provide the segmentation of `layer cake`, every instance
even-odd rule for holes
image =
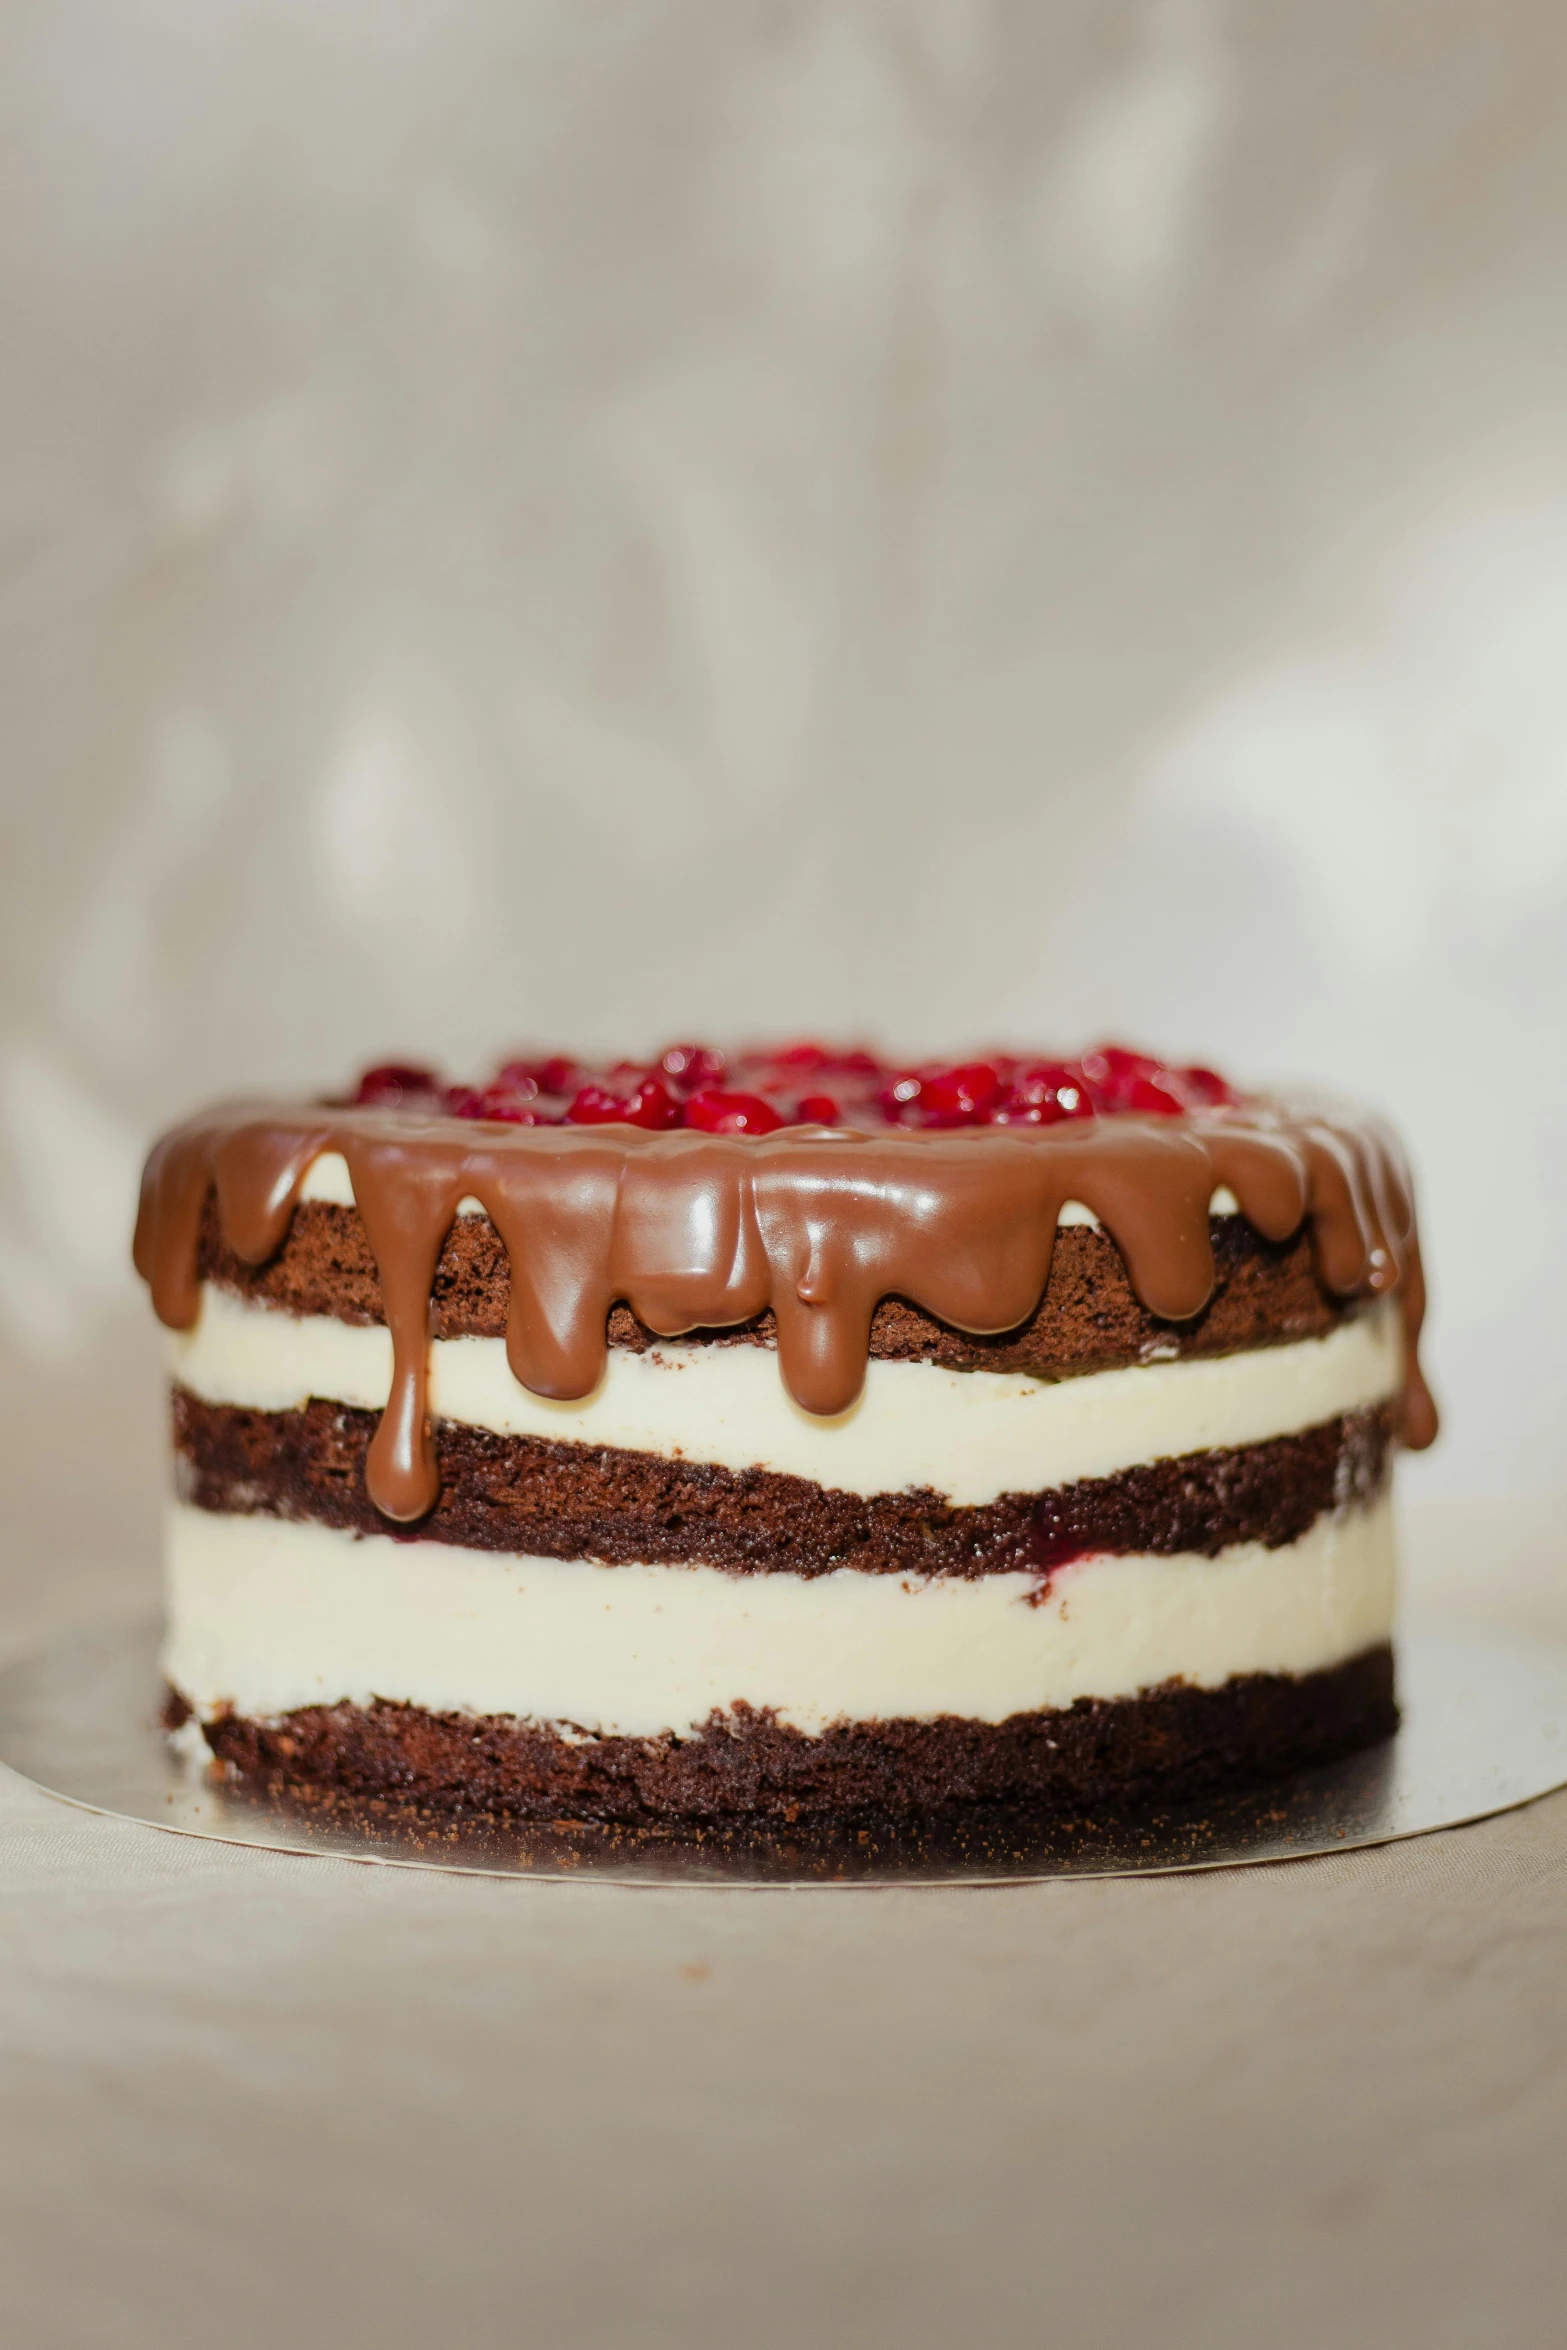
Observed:
[[[1065,1062],[1009,1056],[909,1067],[813,1045],[732,1057],[686,1045],[605,1071],[536,1055],[472,1089],[405,1066],[369,1071],[352,1101],[225,1105],[166,1135],[148,1161],[135,1252],[169,1336],[175,1481],[168,1536],[170,1721],[198,1724],[211,1752],[247,1780],[451,1810],[620,1819],[873,1813],[990,1800],[1117,1808],[1338,1755],[1393,1729],[1391,1459],[1436,1432],[1415,1352],[1424,1300],[1409,1178],[1393,1137],[1364,1112],[1239,1094],[1212,1073],[1106,1047]]]

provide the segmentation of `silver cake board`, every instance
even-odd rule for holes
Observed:
[[[251,1795],[162,1732],[157,1622],[140,1619],[72,1636],[0,1670],[0,1759],[54,1797],[89,1811],[225,1843],[374,1864],[565,1882],[758,1888],[1013,1884],[1072,1877],[1130,1876],[1253,1866],[1382,1844],[1476,1821],[1531,1801],[1567,1784],[1567,1650],[1481,1628],[1415,1626],[1397,1647],[1402,1726],[1394,1739],[1337,1765],[1300,1772],[1259,1793],[1213,1795],[1183,1810],[1152,1809],[1131,1819],[1053,1818],[1013,1807],[975,1809],[838,1828],[648,1830],[581,1823],[455,1822],[372,1804],[345,1810]]]

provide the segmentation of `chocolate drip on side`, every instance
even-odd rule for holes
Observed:
[[[869,1345],[871,1360],[920,1361],[950,1369],[1021,1373],[1050,1380],[1160,1360],[1229,1353],[1324,1335],[1364,1309],[1363,1301],[1334,1299],[1317,1277],[1309,1233],[1278,1244],[1266,1242],[1237,1214],[1209,1219],[1216,1281],[1200,1313],[1180,1323],[1156,1319],[1137,1301],[1114,1243],[1101,1229],[1073,1222],[1058,1231],[1046,1291],[1027,1322],[1014,1331],[980,1336],[955,1330],[902,1299],[883,1298],[872,1317]],[[322,1316],[351,1324],[385,1324],[375,1260],[356,1208],[312,1199],[300,1204],[281,1249],[261,1268],[246,1267],[223,1244],[214,1202],[208,1204],[200,1245],[200,1277],[244,1300],[298,1316]],[[434,1339],[506,1336],[511,1312],[511,1278],[505,1246],[487,1216],[459,1215],[447,1236],[433,1285],[430,1327]],[[744,1325],[683,1333],[680,1346],[776,1348],[776,1320],[766,1312]],[[610,1349],[641,1353],[663,1343],[623,1305],[615,1306],[606,1324]]]
[[[476,1196],[501,1235],[511,1264],[508,1358],[522,1385],[564,1400],[589,1395],[605,1369],[608,1313],[619,1303],[660,1336],[744,1324],[771,1310],[785,1386],[805,1410],[832,1417],[858,1398],[877,1304],[896,1296],[961,1332],[998,1335],[1025,1324],[1047,1288],[1060,1211],[1069,1199],[1087,1206],[1113,1238],[1136,1296],[1151,1314],[1179,1322],[1200,1313],[1215,1282],[1207,1208],[1222,1184],[1264,1238],[1282,1243],[1307,1219],[1323,1282],[1339,1296],[1402,1292],[1410,1338],[1406,1441],[1429,1443],[1435,1419],[1413,1355],[1422,1297],[1409,1184],[1393,1140],[1371,1120],[1263,1107],[1173,1118],[1113,1116],[1037,1129],[860,1133],[800,1127],[763,1137],[555,1127],[505,1128],[387,1109],[240,1106],[217,1108],[163,1139],[148,1161],[135,1252],[164,1322],[189,1328],[199,1311],[198,1253],[204,1198],[214,1189],[222,1239],[245,1262],[260,1262],[281,1243],[309,1163],[326,1150],[343,1153],[375,1259],[394,1358],[393,1394],[368,1461],[371,1497],[388,1518],[409,1521],[432,1506],[436,1471],[424,1394],[430,1298],[443,1243],[463,1197]]]

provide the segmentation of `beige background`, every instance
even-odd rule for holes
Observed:
[[[1559,1033],[1567,996],[1567,30],[1552,0],[728,1],[11,0],[0,25],[4,368],[0,372],[0,1339],[71,1376],[139,1328],[122,1262],[126,1196],[154,1125],[215,1088],[337,1078],[362,1055],[418,1049],[462,1066],[521,1036],[649,1043],[668,1032],[865,1026],[896,1045],[1127,1032],[1252,1073],[1312,1073],[1375,1093],[1401,1118],[1424,1171],[1449,1443],[1420,1474],[1432,1495],[1561,1490],[1563,1217]]]
[[[9,0],[0,14],[0,1636],[7,1647],[151,1594],[158,1471],[155,1346],[123,1254],[138,1159],[155,1125],[215,1089],[325,1079],[391,1049],[468,1062],[527,1035],[596,1044],[820,1025],[915,1046],[1120,1031],[1235,1068],[1336,1077],[1392,1107],[1422,1168],[1447,1440],[1406,1478],[1416,1596],[1562,1633],[1563,1010],[1567,1010],[1567,18],[1541,0]],[[1400,1853],[1221,1883],[898,1900],[711,1903],[390,1879],[180,1846],[70,1817],[0,1780],[0,2314],[25,2350],[118,2342],[991,2342],[1531,2345],[1559,2339],[1566,2106],[1562,1804]]]

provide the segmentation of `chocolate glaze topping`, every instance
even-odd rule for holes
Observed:
[[[796,1124],[765,1135],[599,1126],[512,1126],[407,1107],[232,1104],[202,1114],[156,1144],[144,1175],[134,1257],[164,1324],[188,1329],[199,1313],[198,1243],[210,1193],[225,1244],[247,1265],[262,1265],[283,1242],[308,1168],[323,1152],[341,1152],[376,1263],[393,1352],[393,1389],[367,1455],[367,1491],[384,1517],[412,1523],[433,1507],[440,1486],[426,1397],[430,1297],[443,1244],[464,1198],[477,1197],[502,1238],[512,1272],[507,1357],[520,1383],[545,1397],[576,1400],[591,1393],[605,1369],[607,1317],[619,1302],[659,1336],[738,1325],[771,1310],[784,1384],[803,1409],[826,1416],[848,1409],[863,1387],[872,1315],[880,1299],[899,1296],[965,1333],[1011,1332],[1034,1311],[1047,1285],[1059,1211],[1069,1199],[1088,1207],[1116,1242],[1134,1292],[1151,1314],[1179,1322],[1201,1311],[1214,1284],[1209,1198],[1224,1186],[1265,1239],[1282,1243],[1308,1221],[1320,1279],[1338,1297],[1400,1295],[1408,1341],[1403,1441],[1418,1449],[1433,1441],[1437,1418],[1415,1354],[1425,1299],[1409,1179],[1392,1135],[1364,1114],[1254,1102],[1175,1116],[1112,1115],[1050,1125],[863,1131]]]

